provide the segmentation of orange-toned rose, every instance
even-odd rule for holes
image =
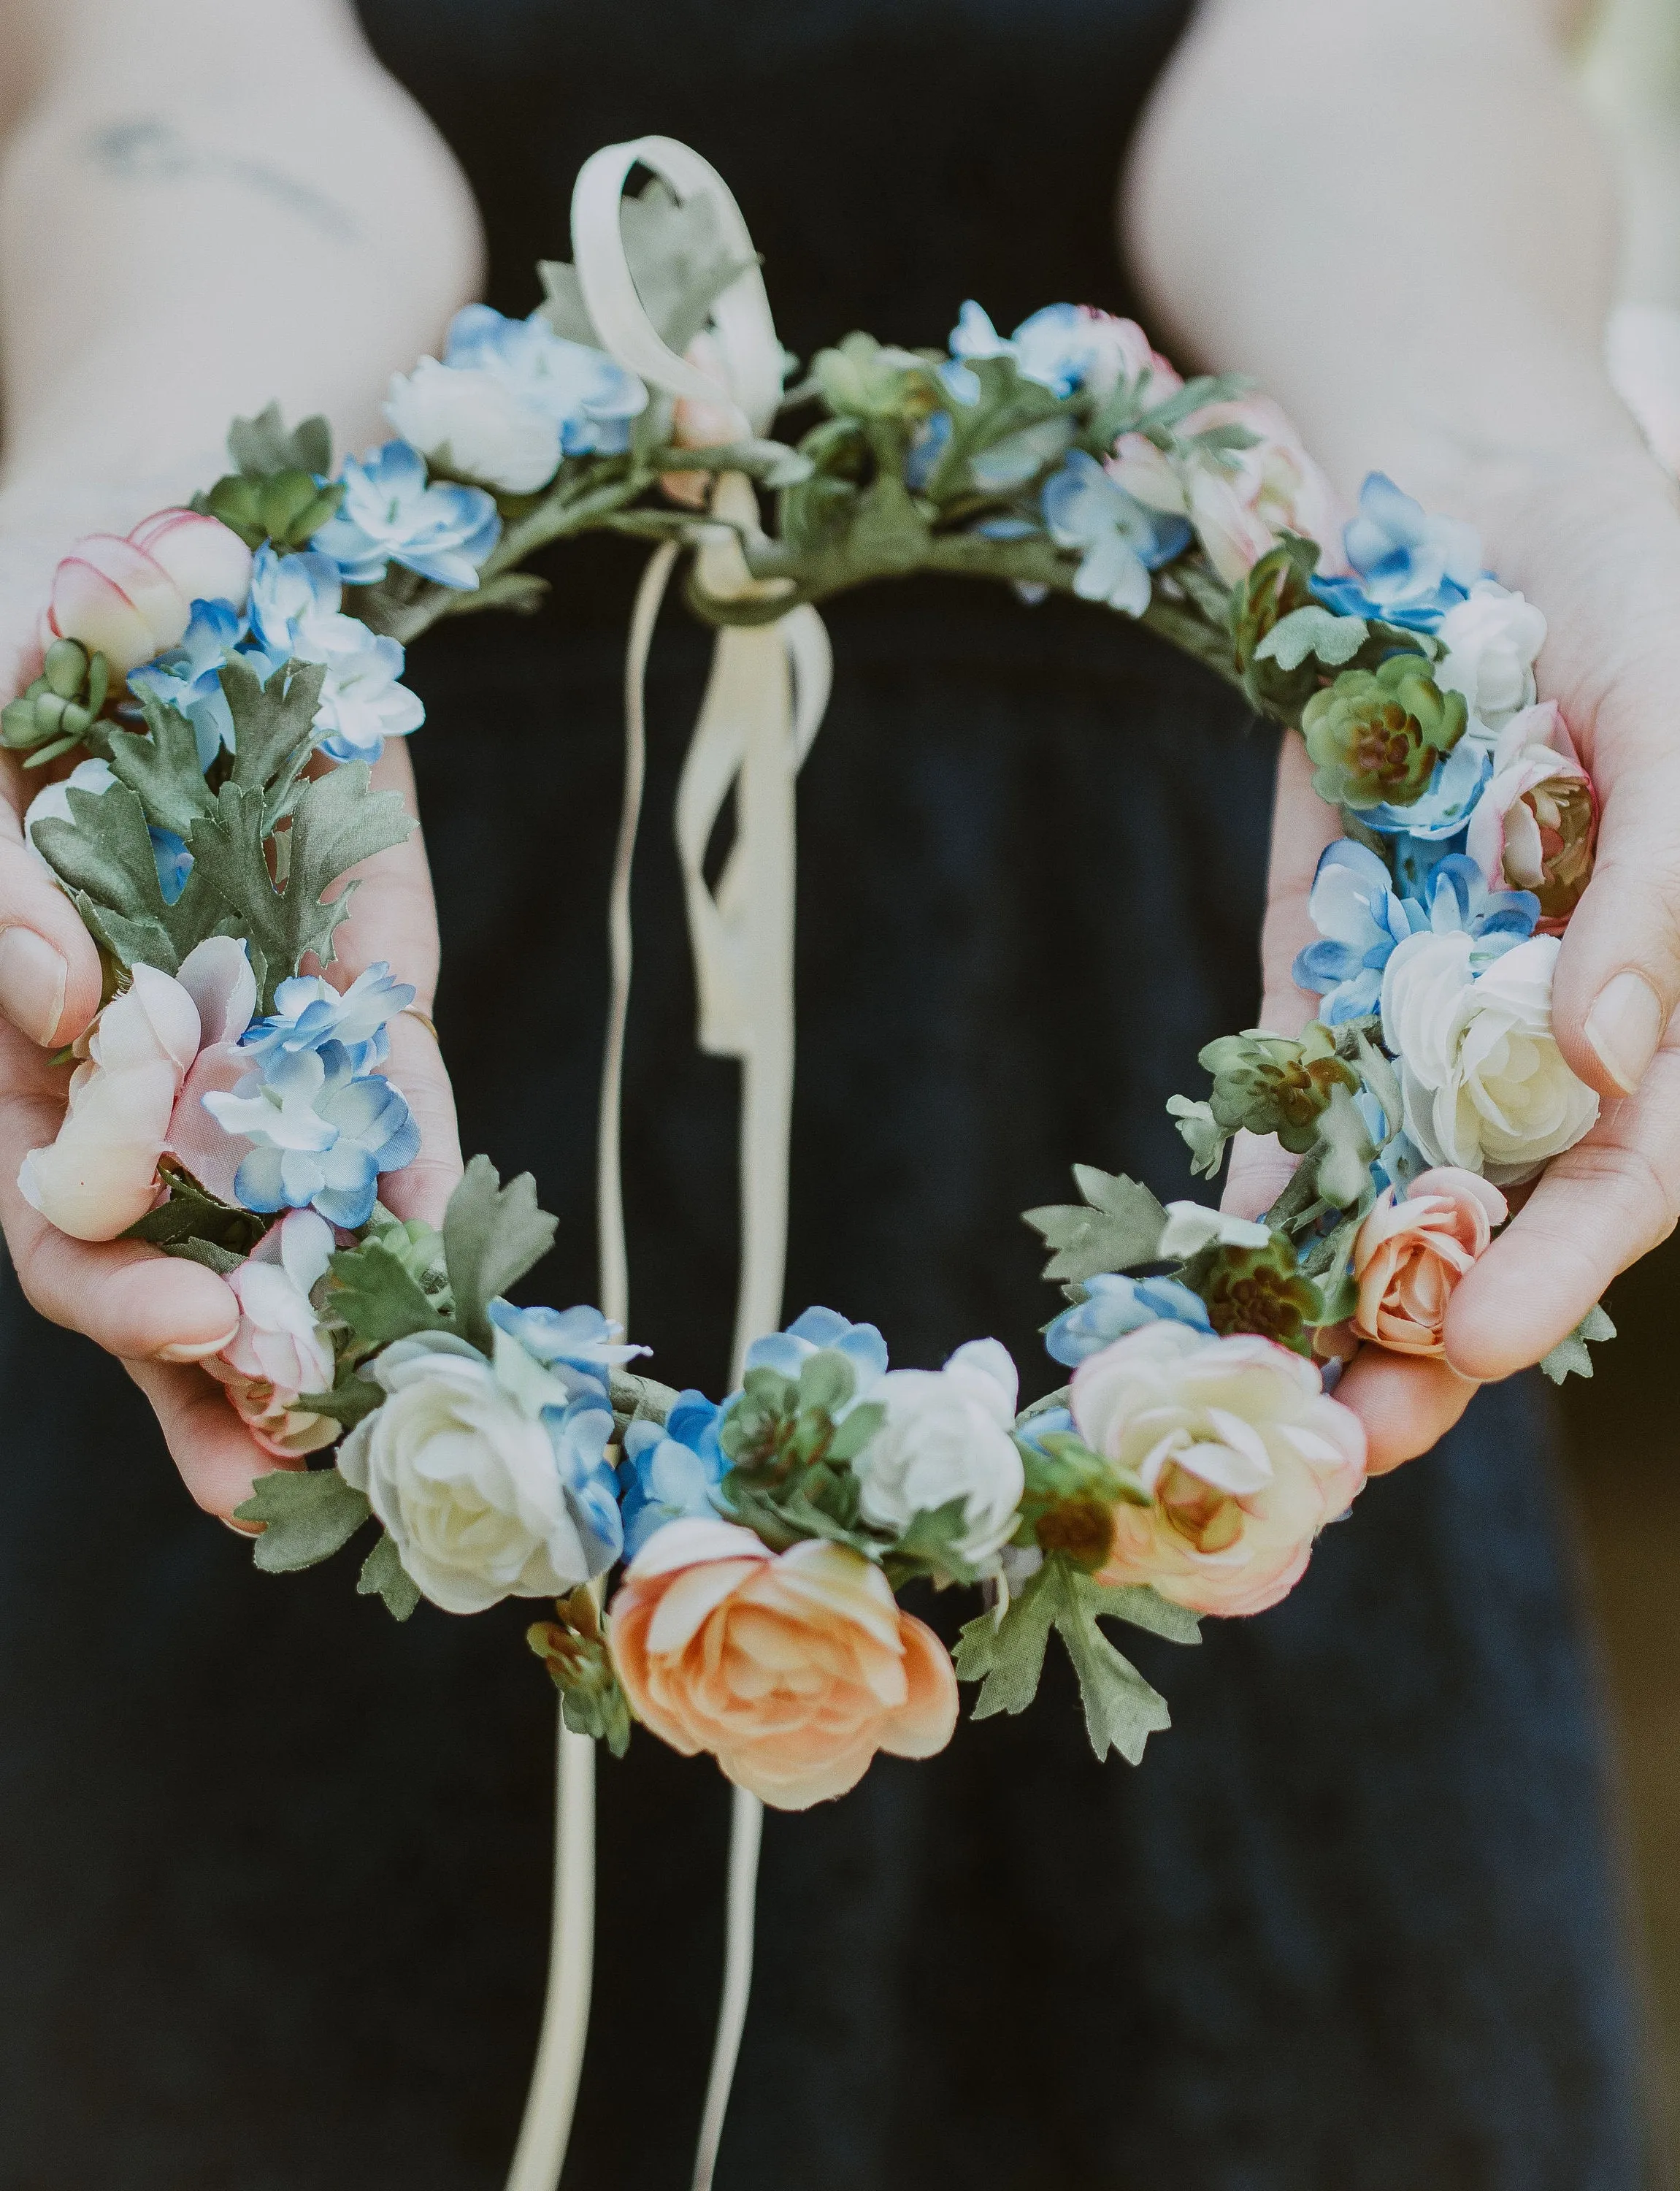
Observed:
[[[1355,1238],[1351,1267],[1359,1294],[1352,1328],[1358,1336],[1396,1353],[1434,1358],[1444,1357],[1443,1334],[1448,1303],[1457,1283],[1489,1245],[1493,1226],[1505,1221],[1508,1205],[1497,1187],[1475,1174],[1452,1166],[1427,1170],[1412,1182],[1403,1202],[1389,1188],[1366,1216]]]
[[[946,1648],[925,1625],[900,1611],[881,1570],[853,1551],[825,1540],[803,1541],[776,1556],[750,1530],[718,1520],[687,1517],[665,1524],[630,1566],[611,1607],[611,1653],[633,1710],[655,1734],[685,1756],[710,1751],[729,1778],[776,1809],[797,1810],[848,1792],[863,1776],[877,1750],[917,1759],[943,1750],[954,1731],[958,1705],[955,1673]]]

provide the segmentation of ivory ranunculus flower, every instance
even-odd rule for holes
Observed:
[[[853,1550],[824,1540],[805,1540],[776,1556],[750,1530],[717,1520],[684,1517],[659,1528],[632,1563],[611,1607],[612,1655],[633,1710],[657,1737],[684,1755],[711,1752],[730,1779],[775,1808],[798,1810],[845,1793],[861,1778],[877,1751],[922,1759],[945,1748],[958,1715],[955,1673],[946,1648],[924,1624],[901,1612],[881,1570]]]
[[[253,554],[233,532],[213,517],[184,509],[165,509],[142,521],[127,536],[92,534],[77,542],[55,570],[49,606],[43,616],[41,635],[43,646],[58,638],[74,638],[91,652],[103,652],[120,675],[177,645],[187,629],[194,600],[224,600],[242,608],[249,590]]]
[[[611,1564],[622,1542],[604,1454],[613,1421],[605,1408],[546,1408],[526,1404],[476,1350],[446,1335],[427,1335],[389,1346],[366,1371],[386,1390],[388,1399],[350,1432],[337,1462],[344,1480],[364,1493],[395,1545],[402,1565],[424,1595],[447,1612],[475,1613],[507,1597],[562,1596]],[[564,1388],[534,1368],[524,1380],[528,1391],[547,1384],[563,1400]]]
[[[1502,1187],[1525,1180],[1586,1135],[1598,1118],[1599,1097],[1570,1072],[1552,1029],[1552,982],[1560,944],[1555,936],[1532,936],[1475,971],[1475,943],[1461,931],[1414,935],[1397,946],[1384,970],[1381,1003],[1384,1044],[1399,1061],[1406,1130],[1428,1163],[1478,1172]]]
[[[958,1499],[963,1502],[963,1532],[955,1549],[973,1567],[989,1562],[1013,1533],[1024,1488],[1023,1463],[1012,1438],[1018,1389],[1017,1371],[1006,1349],[996,1339],[968,1342],[939,1371],[891,1370],[872,1388],[871,1397],[887,1407],[887,1421],[852,1465],[860,1487],[861,1513],[877,1526],[902,1533],[919,1514],[934,1513]]]
[[[1302,1576],[1319,1529],[1346,1511],[1365,1478],[1365,1433],[1354,1413],[1323,1393],[1320,1369],[1299,1356],[1257,1335],[1209,1336],[1177,1322],[1145,1324],[1081,1363],[1071,1383],[1071,1410],[1081,1438],[1094,1450],[1136,1473],[1153,1496],[1150,1505],[1118,1505],[1112,1550],[1099,1579],[1114,1584],[1149,1584],[1163,1596],[1198,1612],[1223,1615],[1253,1614],[1279,1602]]]
[[[1428,1358],[1443,1358],[1445,1312],[1456,1284],[1490,1243],[1493,1226],[1504,1221],[1509,1211],[1503,1194],[1485,1179],[1462,1169],[1438,1167],[1415,1178],[1401,1201],[1390,1187],[1366,1215],[1355,1238],[1351,1266],[1359,1296],[1352,1326],[1354,1334],[1393,1352]]]
[[[1446,612],[1437,634],[1446,651],[1434,674],[1442,690],[1456,690],[1465,697],[1472,720],[1471,736],[1490,740],[1520,712],[1533,707],[1535,698],[1535,663],[1547,635],[1545,616],[1521,595],[1484,578],[1472,584],[1467,598]]]

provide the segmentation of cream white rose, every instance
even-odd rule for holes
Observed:
[[[1444,615],[1438,633],[1446,653],[1433,674],[1439,688],[1458,691],[1465,697],[1472,720],[1467,735],[1485,743],[1518,713],[1532,706],[1537,698],[1534,665],[1547,634],[1545,616],[1522,595],[1487,579],[1473,584],[1467,599]]]
[[[396,1546],[402,1565],[424,1595],[447,1612],[475,1613],[509,1596],[542,1597],[565,1594],[610,1564],[618,1545],[604,1545],[547,1425],[531,1403],[514,1396],[480,1353],[448,1335],[434,1335],[399,1342],[377,1357],[371,1373],[390,1397],[347,1438],[337,1464],[345,1480],[365,1494]],[[588,1431],[587,1416],[570,1427]]]
[[[525,400],[504,376],[483,367],[449,367],[423,356],[411,374],[391,377],[384,413],[398,433],[430,458],[446,462],[451,470],[509,492],[532,492],[552,480],[562,457],[558,421]]]
[[[1365,1482],[1365,1439],[1358,1417],[1322,1391],[1319,1369],[1302,1357],[1256,1335],[1215,1337],[1171,1321],[1144,1324],[1081,1363],[1071,1383],[1071,1411],[1086,1444],[1136,1475],[1150,1495],[1149,1505],[1121,1503],[1114,1509],[1114,1543],[1100,1579],[1121,1585],[1148,1584],[1172,1601],[1204,1613],[1253,1614],[1281,1600],[1305,1570],[1317,1532],[1346,1510]]]
[[[887,1407],[887,1423],[854,1462],[863,1515],[877,1527],[902,1532],[918,1514],[935,1512],[956,1500],[962,1500],[965,1528],[955,1549],[976,1568],[991,1558],[1013,1533],[1024,1488],[1023,1465],[1009,1433],[1014,1421],[1018,1382],[1014,1363],[999,1341],[988,1340],[968,1342],[939,1371],[888,1371],[869,1396]]]
[[[1430,1164],[1453,1166],[1483,1175],[1500,1187],[1519,1182],[1585,1136],[1598,1118],[1599,1097],[1570,1072],[1552,1031],[1552,982],[1560,945],[1556,936],[1534,936],[1474,971],[1473,939],[1460,932],[1414,935],[1395,948],[1384,971],[1381,1004],[1385,1045],[1399,1060],[1406,1130]]]

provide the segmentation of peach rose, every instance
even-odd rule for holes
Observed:
[[[223,936],[197,946],[173,978],[143,964],[133,968],[131,986],[105,1005],[84,1041],[85,1056],[71,1078],[67,1113],[54,1143],[29,1152],[19,1173],[19,1187],[26,1200],[60,1231],[87,1242],[114,1239],[151,1208],[158,1197],[157,1166],[170,1140],[179,1094],[199,1053],[206,1026],[217,1032],[243,1016],[241,1029],[256,1002],[255,985],[242,944]]]
[[[103,652],[120,676],[179,643],[186,630],[193,600],[222,600],[242,609],[248,595],[253,561],[251,551],[231,530],[207,515],[177,509],[162,510],[140,522],[127,537],[94,533],[78,541],[54,572],[50,603],[42,619],[40,636],[43,648],[57,638],[74,638],[90,651]]]
[[[297,1408],[302,1394],[330,1391],[337,1373],[332,1334],[316,1317],[309,1295],[328,1266],[335,1243],[332,1228],[313,1210],[293,1210],[271,1228],[250,1257],[227,1278],[241,1310],[239,1326],[230,1343],[202,1366],[227,1387],[229,1399],[260,1446],[281,1460],[298,1458],[332,1443],[341,1430],[337,1421]]]
[[[1303,1574],[1318,1530],[1346,1511],[1365,1481],[1365,1436],[1357,1416],[1323,1392],[1320,1370],[1303,1357],[1258,1335],[1212,1336],[1174,1322],[1157,1321],[1137,1329],[1080,1364],[1071,1384],[1071,1409],[1081,1436],[1092,1448],[1136,1474],[1152,1497],[1148,1507],[1125,1502],[1114,1510],[1114,1544],[1099,1579],[1117,1584],[1149,1584],[1161,1595],[1195,1611],[1224,1615],[1257,1613],[1282,1599]]]
[[[710,1751],[730,1779],[776,1809],[800,1809],[848,1792],[862,1777],[877,1750],[921,1759],[944,1749],[955,1728],[958,1702],[954,1669],[943,1643],[924,1624],[901,1612],[881,1570],[852,1550],[825,1540],[802,1541],[777,1556],[748,1529],[711,1518],[687,1518],[658,1528],[630,1566],[611,1606],[611,1654],[634,1711],[659,1738],[685,1756]]]
[[[1355,1238],[1351,1268],[1359,1289],[1359,1303],[1351,1323],[1355,1335],[1394,1353],[1443,1359],[1444,1318],[1453,1289],[1490,1243],[1493,1226],[1504,1221],[1509,1211],[1499,1188],[1475,1174],[1454,1167],[1437,1167],[1413,1180],[1402,1202],[1388,1189],[1365,1217]]]

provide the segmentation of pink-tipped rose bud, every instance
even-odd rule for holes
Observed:
[[[1391,1352],[1432,1359],[1444,1358],[1444,1331],[1448,1306],[1456,1286],[1490,1243],[1493,1227],[1505,1221],[1509,1209],[1501,1191],[1479,1175],[1454,1167],[1439,1167],[1423,1173],[1411,1183],[1403,1201],[1389,1188],[1363,1221],[1355,1239],[1351,1266],[1359,1296],[1351,1327],[1355,1334]]]
[[[313,1211],[297,1209],[273,1226],[251,1257],[229,1275],[227,1282],[239,1301],[241,1318],[233,1339],[204,1367],[226,1386],[230,1402],[260,1446],[280,1460],[298,1458],[332,1443],[340,1430],[336,1421],[298,1408],[302,1395],[331,1391],[336,1374],[333,1340],[311,1306],[309,1293],[327,1269],[336,1241],[331,1227]]]
[[[179,643],[187,628],[194,599],[225,600],[241,608],[248,595],[253,556],[241,540],[215,518],[184,509],[168,509],[144,520],[128,538],[108,534],[86,535],[57,566],[40,634],[43,646],[65,637],[106,657],[122,675]]]
[[[1502,731],[1493,751],[1494,773],[1472,815],[1465,845],[1492,889],[1532,891],[1540,900],[1539,934],[1561,934],[1592,877],[1598,824],[1598,797],[1560,712],[1554,703],[1543,703],[1519,713]]]

